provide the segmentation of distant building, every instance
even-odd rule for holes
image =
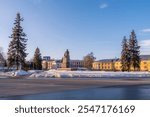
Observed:
[[[49,67],[49,69],[56,69],[61,68],[61,60],[54,60],[51,65],[53,66]]]
[[[45,70],[55,69],[62,68],[62,61],[60,60],[53,60],[47,61],[43,60],[42,63],[42,69]],[[79,68],[83,68],[84,64],[83,65],[83,60],[70,60],[70,68],[75,68],[75,69]]]
[[[94,70],[98,70],[111,71],[115,70],[115,62],[119,59],[105,59],[101,60],[93,62],[93,68]]]
[[[61,68],[61,60],[48,60],[50,61],[43,60],[42,63],[42,69],[45,70],[56,69]]]
[[[121,60],[119,59],[103,59],[105,60],[101,60],[93,62],[93,70],[97,70],[112,71],[121,71],[122,69],[121,68],[122,64],[121,66]],[[150,55],[141,55],[140,58],[141,58],[140,67],[140,71],[150,71]],[[130,70],[131,68],[131,71],[134,70],[131,66]]]
[[[65,52],[63,57],[62,60],[55,60],[43,59],[42,64],[42,68],[43,70],[58,69],[60,68],[60,70],[77,70],[79,67],[80,69],[84,67],[84,61],[82,60],[70,60],[70,56],[68,48]]]
[[[42,68],[43,70],[47,70],[49,66],[50,64],[51,66],[51,57],[49,56],[43,56],[42,63]]]
[[[51,57],[49,56],[43,56],[43,60],[47,61],[51,60]]]
[[[141,55],[140,58],[141,56],[141,60],[140,69],[142,71],[150,71],[150,55]]]
[[[122,67],[121,68],[122,64],[121,66],[121,60],[119,58],[114,64],[115,67],[115,71],[121,71]]]
[[[70,60],[70,64],[71,68],[80,68],[84,67],[84,61],[82,60]]]
[[[44,60],[42,60],[42,68],[43,70],[47,70],[48,68],[48,61]]]

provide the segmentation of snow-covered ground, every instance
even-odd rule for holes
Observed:
[[[6,77],[10,77],[21,76],[32,75],[30,74],[32,73],[21,70],[18,70],[18,71],[4,72],[1,71],[0,74],[1,78]]]
[[[150,72],[113,72],[97,71],[61,71],[55,70],[51,70],[49,71],[45,71],[37,73],[31,73],[33,74],[28,77],[33,78],[43,78],[41,77],[50,78],[54,77],[57,78],[104,78],[102,77],[108,78],[112,77],[115,78],[122,77],[122,78],[126,77],[128,78],[145,77],[149,77],[150,79]]]
[[[0,76],[28,76],[30,78],[144,78],[142,77],[146,78],[150,78],[150,72],[113,72],[97,71],[60,71],[56,70],[44,71],[40,70],[36,71],[38,70],[32,70],[27,72],[25,71],[19,70],[15,72],[9,72],[3,73],[5,72],[0,72]]]

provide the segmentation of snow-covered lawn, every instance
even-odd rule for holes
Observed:
[[[120,77],[124,78],[125,77],[129,78],[144,77],[148,78],[149,77],[150,79],[150,72],[113,72],[97,71],[64,71],[53,70],[49,71],[45,71],[37,73],[31,73],[33,74],[28,77],[33,78],[42,78],[40,77],[51,78],[53,77],[58,78],[104,78],[102,77],[107,78],[116,78]]]
[[[13,77],[18,76],[28,76],[30,78],[150,78],[150,72],[113,72],[97,71],[66,71],[52,70],[48,71],[38,70],[32,70],[27,72],[22,70],[19,70],[15,72],[0,72],[0,76],[9,76],[7,77],[15,76]]]
[[[1,70],[0,75],[2,77],[9,77],[22,76],[31,75],[31,73],[26,71],[20,70],[17,71],[6,72],[2,72]]]

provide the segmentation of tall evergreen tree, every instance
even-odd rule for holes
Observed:
[[[23,18],[21,18],[20,13],[17,13],[17,15],[15,21],[14,26],[12,30],[12,33],[10,37],[12,39],[9,45],[8,51],[7,56],[8,54],[8,67],[10,67],[15,66],[17,69],[18,71],[19,67],[23,69],[25,65],[25,58],[27,57],[26,48],[27,43],[26,45],[27,40],[26,37],[25,39],[26,35],[23,31],[23,28],[21,27],[21,23],[23,20]]]
[[[40,51],[41,50],[37,47],[35,51],[34,58],[33,59],[33,63],[34,69],[39,70],[43,69],[42,68],[42,59]]]
[[[139,51],[140,47],[138,44],[138,43],[135,32],[134,33],[134,29],[131,33],[129,41],[129,47],[131,60],[131,64],[130,64],[132,68],[133,66],[134,70],[140,70],[140,49]]]
[[[130,53],[127,39],[126,40],[126,36],[125,35],[122,42],[122,46],[121,59],[121,64],[122,66],[121,67],[122,71],[130,71],[130,59],[131,61],[130,57]]]
[[[90,69],[92,69],[92,65],[95,59],[93,52],[92,52],[88,54],[83,58],[84,63],[84,67]]]

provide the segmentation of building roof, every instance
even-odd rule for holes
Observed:
[[[150,60],[150,55],[142,55],[140,56],[141,60]]]
[[[94,62],[109,62],[116,61],[120,61],[120,59],[118,58],[114,59],[104,59],[97,61]],[[150,60],[150,55],[140,55],[141,60]]]
[[[104,59],[97,61],[98,62],[109,62],[118,61],[120,59]]]
[[[61,60],[57,60],[59,59],[55,60],[57,62],[61,62]]]

